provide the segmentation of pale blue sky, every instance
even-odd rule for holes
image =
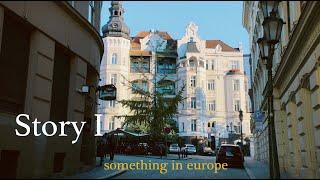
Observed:
[[[154,29],[162,31],[166,31],[175,39],[179,39],[185,34],[185,28],[190,21],[192,21],[199,26],[199,36],[203,39],[219,39],[233,47],[238,47],[241,41],[243,45],[244,53],[248,53],[248,35],[246,31],[242,26],[242,2],[240,1],[196,1],[124,1],[123,6],[125,10],[124,18],[126,23],[130,29],[130,36],[135,36],[140,31],[147,31],[151,29]],[[103,2],[101,25],[105,25],[108,21],[109,17],[109,13],[110,1]]]

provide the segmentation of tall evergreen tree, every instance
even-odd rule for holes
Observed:
[[[134,91],[135,97],[131,99],[126,99],[118,101],[122,106],[129,109],[129,114],[117,116],[119,118],[124,118],[124,126],[126,126],[128,130],[132,130],[140,132],[146,132],[151,134],[151,137],[158,140],[164,137],[164,132],[163,131],[165,127],[170,127],[175,133],[179,132],[175,121],[174,120],[178,112],[178,105],[185,99],[183,96],[183,92],[185,88],[185,84],[180,82],[180,88],[178,84],[180,80],[171,81],[167,80],[168,75],[160,74],[162,75],[156,75],[151,80],[147,74],[142,73],[142,77],[140,81],[148,84],[152,84],[152,89],[146,88],[145,84],[141,83],[140,84],[135,81],[130,81],[124,78],[126,82],[124,83],[128,88],[128,89]],[[172,89],[172,83],[174,84]],[[178,85],[178,88],[175,87]]]

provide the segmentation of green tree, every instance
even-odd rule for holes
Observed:
[[[150,133],[152,138],[159,140],[163,139],[164,135],[163,129],[166,127],[170,127],[176,134],[178,132],[178,128],[174,119],[178,113],[178,106],[184,99],[183,94],[185,87],[185,83],[180,83],[178,88],[174,87],[179,83],[179,80],[173,81],[168,81],[167,78],[168,75],[162,75],[156,76],[152,79],[149,79],[148,75],[144,74],[140,80],[140,84],[135,81],[130,81],[124,78],[126,82],[125,85],[131,90],[135,93],[135,97],[131,99],[126,99],[118,101],[122,106],[129,109],[130,113],[128,114],[117,116],[119,118],[124,118],[124,126],[129,130],[137,131]],[[152,89],[150,90],[145,87],[143,83],[152,84]]]

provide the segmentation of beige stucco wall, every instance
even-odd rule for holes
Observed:
[[[68,8],[66,2],[16,2],[2,1],[0,4],[0,44],[2,38],[4,8],[14,13],[30,23],[34,28],[31,34],[30,41],[29,58],[25,106],[24,112],[30,115],[30,121],[29,126],[34,127],[31,123],[35,118],[42,122],[49,121],[51,104],[54,63],[55,47],[58,44],[63,46],[71,56],[70,61],[70,75],[67,119],[64,121],[84,121],[85,109],[85,96],[78,92],[81,87],[86,84],[87,74],[87,68],[90,67],[95,71],[94,85],[97,86],[100,61],[103,50],[103,45],[97,30],[86,21],[85,17],[81,17],[73,10]],[[65,132],[69,137],[60,137],[56,136],[50,137],[43,136],[37,137],[30,135],[26,137],[19,137],[15,135],[15,129],[19,127],[15,122],[15,115],[0,113],[0,150],[19,150],[20,154],[18,162],[17,173],[17,178],[26,178],[43,177],[60,175],[69,175],[78,172],[83,164],[80,161],[80,152],[82,140],[82,135],[76,144],[71,144],[71,141],[75,139],[75,133],[72,127],[67,127]],[[53,174],[53,166],[54,152],[65,152],[66,156],[64,160],[64,168],[62,172],[58,174]],[[92,148],[87,149],[88,153],[87,162],[91,165],[95,165],[95,140],[92,133],[91,143]],[[91,116],[90,117],[94,120],[93,113],[97,112],[94,106]],[[96,99],[93,99],[93,105],[96,106]],[[92,128],[95,128],[95,121],[92,122]],[[30,134],[34,133],[32,127]]]

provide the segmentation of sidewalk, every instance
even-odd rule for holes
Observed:
[[[269,179],[269,165],[266,163],[259,161],[252,159],[254,158],[249,157],[245,157],[245,161],[244,163],[245,169],[247,173],[251,180],[252,179]]]
[[[108,179],[121,174],[125,172],[124,170],[110,170],[106,171],[103,166],[99,166],[100,162],[100,158],[97,158],[96,161],[96,167],[85,172],[79,173],[75,175],[65,177],[63,178],[70,179]],[[108,158],[104,160],[104,164],[106,162],[109,162],[109,157],[106,157]],[[116,164],[116,161],[112,161],[115,162]]]

